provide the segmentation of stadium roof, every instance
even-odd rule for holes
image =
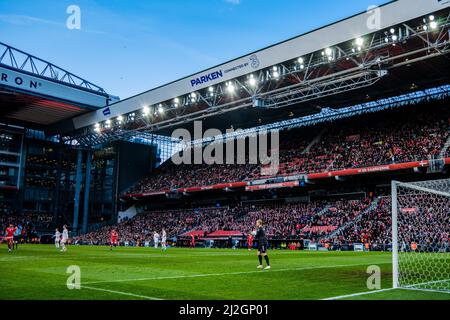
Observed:
[[[86,134],[102,135],[115,130],[148,133],[168,134],[176,127],[189,127],[194,120],[204,120],[204,129],[211,127],[222,129],[232,126],[243,128],[295,117],[299,117],[320,112],[324,108],[338,108],[448,83],[450,71],[448,64],[449,42],[449,15],[450,1],[424,0],[398,0],[275,45],[119,102],[108,107],[74,118],[69,126]]]
[[[117,97],[110,96],[100,87],[65,70],[39,58],[0,42],[0,118],[4,122],[39,128],[46,128],[50,125],[54,125],[78,115],[101,108],[110,103],[118,101]]]

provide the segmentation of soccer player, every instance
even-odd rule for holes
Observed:
[[[64,225],[63,228],[61,243],[61,252],[66,252],[67,250],[66,246],[64,245],[68,242],[69,238],[69,235],[68,230],[66,225]]]
[[[191,248],[195,248],[196,246],[196,241],[195,236],[193,233],[191,236],[191,240],[190,244]]]
[[[253,247],[253,235],[250,233],[247,237],[248,250],[251,251]]]
[[[116,247],[117,247],[118,243],[118,234],[116,230],[114,228],[111,233],[111,236],[110,249],[112,252],[113,246]]]
[[[6,235],[5,240],[7,241],[8,247],[8,252],[11,253],[14,247],[14,233],[16,232],[17,228],[15,228],[11,223],[8,228],[6,230]]]
[[[13,239],[14,249],[17,250],[18,250],[18,245],[21,238],[22,230],[22,226],[20,225],[19,224],[16,228],[16,232],[15,230]]]
[[[160,235],[155,231],[154,234],[154,248],[157,249],[158,247]]]
[[[267,251],[268,241],[265,230],[263,226],[263,221],[259,219],[256,223],[257,230],[258,231],[254,232],[255,236],[255,240],[258,241],[258,254],[259,264],[257,268],[259,269],[263,269],[263,256],[267,265],[265,269],[266,270],[272,269],[271,268],[268,255],[267,256]]]
[[[167,235],[164,227],[162,230],[161,239],[161,243],[162,251],[166,251],[167,249]]]
[[[61,234],[58,228],[56,228],[55,233],[53,237],[55,238],[55,245],[56,249],[59,249],[60,248]]]

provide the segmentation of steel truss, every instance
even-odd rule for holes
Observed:
[[[80,130],[76,135],[78,140],[92,139],[104,143],[108,141],[123,140],[175,126],[179,126],[187,123],[232,111],[250,107],[256,107],[276,109],[336,94],[343,93],[373,85],[394,69],[406,65],[411,65],[420,61],[446,55],[450,52],[450,41],[449,37],[450,15],[436,17],[437,29],[424,28],[424,22],[416,20],[401,24],[389,30],[379,30],[363,38],[364,44],[359,46],[356,40],[336,45],[326,49],[309,54],[294,61],[290,61],[217,85],[213,89],[209,88],[191,93],[186,96],[152,106],[148,106],[146,112],[139,110],[122,116],[122,119],[112,119],[96,128],[91,127]],[[91,138],[81,138],[85,135]]]
[[[153,145],[170,144],[177,147],[173,149],[180,151],[190,146],[206,145],[213,142],[217,142],[243,138],[256,135],[263,132],[269,132],[277,130],[288,130],[302,127],[313,126],[322,123],[335,121],[351,117],[360,116],[366,114],[379,112],[384,110],[402,108],[415,105],[426,101],[446,99],[450,97],[450,85],[445,85],[440,87],[424,90],[364,103],[339,109],[323,108],[320,113],[295,119],[291,119],[271,124],[243,130],[236,130],[235,132],[205,139],[188,142],[166,136],[156,135],[149,132],[145,132],[137,130],[111,130],[103,131],[98,134],[94,133],[84,134],[62,137],[64,143],[86,148],[101,148],[115,141],[127,141],[144,144]]]
[[[0,43],[0,66],[6,66],[18,70],[18,71],[30,73],[37,76],[60,82],[84,89],[87,89],[99,93],[106,94],[104,89],[82,78],[51,63],[46,61],[20,50],[1,42]]]

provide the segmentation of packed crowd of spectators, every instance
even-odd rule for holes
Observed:
[[[447,110],[437,110],[433,112],[426,110],[411,113],[389,114],[382,114],[368,118],[330,125],[328,129],[309,134],[302,129],[298,129],[281,133],[280,164],[277,176],[296,174],[314,173],[345,169],[427,160],[430,156],[438,155],[450,137],[450,118]],[[261,171],[262,167],[258,165],[176,165],[168,161],[153,173],[141,180],[129,193],[140,193],[154,191],[161,191],[187,187],[195,187],[250,180],[262,178]]]
[[[158,169],[157,174],[152,174],[144,178],[140,181],[128,192],[133,194],[154,191],[161,191],[177,189],[185,187],[194,187],[208,185],[214,185],[222,183],[235,182],[239,182],[244,181],[247,177],[249,172],[251,172],[258,166],[254,165],[216,165],[210,166],[205,164],[197,165],[175,165],[170,160]]]
[[[450,232],[449,226],[450,198],[438,195],[422,194],[400,196],[398,200],[399,211],[398,214],[398,235],[400,250],[410,250],[413,243],[417,244],[417,249],[425,251],[431,250],[448,249]],[[392,202],[390,197],[383,197],[380,201],[376,208],[367,212],[353,223],[349,224],[332,237],[323,239],[323,241],[336,244],[361,243],[370,245],[373,248],[385,246],[386,247],[391,243],[392,235]]]
[[[391,199],[387,197],[382,197],[377,206],[359,218],[354,220],[354,223],[347,224],[346,227],[341,229],[337,234],[330,238],[325,241],[336,244],[360,243],[367,244],[367,243],[379,246],[391,244],[391,228],[392,224],[391,213]]]
[[[51,227],[53,227],[52,223],[53,221],[53,215],[45,213],[39,213],[25,212],[19,213],[15,211],[11,210],[10,206],[2,205],[0,208],[0,236],[4,236],[3,235],[7,227],[11,224],[16,227],[18,227],[19,231],[24,239],[26,241],[37,234],[37,231],[49,231]]]
[[[315,241],[324,237],[333,231],[354,221],[364,213],[369,207],[371,203],[371,199],[367,199],[363,200],[342,200],[334,203],[322,214],[313,216],[306,226],[303,232],[304,237]]]
[[[83,236],[78,239],[81,243],[90,244],[107,244],[113,228],[117,230],[122,241],[137,243],[151,242],[155,232],[160,233],[163,227],[171,239],[194,231],[202,237],[217,231],[234,231],[245,236],[251,233],[255,228],[256,220],[263,219],[267,233],[271,240],[290,239],[305,239],[316,240],[324,237],[331,232],[353,220],[370,206],[370,200],[347,200],[329,202],[325,201],[314,201],[309,203],[250,205],[237,205],[233,207],[192,209],[150,212],[140,214],[128,221],[123,222],[116,226],[110,226]]]
[[[97,231],[86,234],[76,239],[81,243],[98,245],[99,244],[105,244],[109,243],[111,231],[114,229],[118,231],[121,241],[133,242],[135,244],[140,244],[153,240],[153,236],[155,232],[161,234],[163,227],[166,231],[168,236],[175,237],[192,230],[210,217],[212,220],[216,217],[225,217],[228,208],[205,208],[201,209],[192,209],[181,210],[161,211],[142,213],[130,220],[123,222],[116,226],[109,226]]]
[[[283,203],[254,205],[240,204],[230,207],[174,210],[143,213],[130,220],[113,227],[109,227],[86,235],[78,239],[87,244],[104,244],[109,241],[110,233],[113,228],[118,230],[121,240],[135,243],[152,242],[154,232],[159,232],[165,228],[169,237],[174,238],[193,233],[201,238],[217,231],[231,231],[243,235],[243,239],[255,229],[256,220],[262,219],[270,240],[296,243],[300,240],[309,240],[316,243],[338,247],[360,243],[375,249],[387,250],[392,240],[391,197],[381,197],[376,199],[324,201],[318,200],[307,203]],[[450,199],[443,196],[418,194],[399,196],[399,241],[407,246],[415,242],[429,247],[449,244],[448,214],[450,207]]]

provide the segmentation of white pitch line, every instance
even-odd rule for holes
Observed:
[[[318,266],[314,266],[297,268],[285,269],[273,269],[265,272],[261,270],[255,271],[249,271],[237,272],[223,273],[205,274],[183,275],[173,276],[155,277],[132,279],[109,280],[103,281],[87,282],[83,284],[92,284],[111,283],[134,282],[138,282],[156,280],[184,279],[185,278],[197,278],[218,276],[241,275],[245,274],[268,273],[278,272],[299,271],[305,270],[324,269],[346,267],[363,266],[367,266],[371,264],[363,263],[365,264],[354,264],[340,265]],[[380,264],[388,264],[392,262],[385,262],[383,263],[377,263]]]
[[[401,290],[419,291],[424,292],[424,291],[426,292],[441,293],[446,294],[450,294],[450,292],[446,291],[443,291],[435,289],[425,289],[409,287],[406,287],[402,288],[398,288]]]
[[[334,297],[323,299],[321,300],[336,300],[354,297],[359,296],[366,295],[395,290],[403,290],[432,292],[439,293],[450,294],[450,292],[443,291],[439,290],[429,289],[423,288],[425,289],[417,288],[416,286],[424,285],[429,284],[433,284],[445,282],[449,281],[449,279],[445,279],[447,280],[441,280],[429,282],[426,282],[418,284],[403,287],[395,288],[390,288],[378,290],[364,292]]]
[[[338,296],[322,299],[320,300],[337,300],[349,298],[359,296],[374,294],[382,292],[391,291],[395,289],[393,288],[389,288],[387,289],[383,289],[371,291],[357,293],[345,295]]]
[[[83,285],[79,287],[83,288],[81,289],[86,289],[91,290],[104,292],[116,294],[120,295],[129,296],[140,298],[148,300],[163,300],[158,298],[140,295],[126,292],[112,290],[99,288],[85,286]]]

